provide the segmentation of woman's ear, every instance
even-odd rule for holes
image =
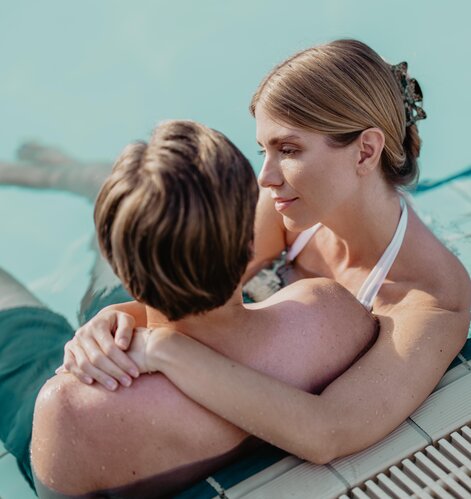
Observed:
[[[358,138],[359,153],[356,167],[357,169],[357,174],[362,176],[368,174],[378,166],[380,162],[382,152],[384,148],[385,140],[384,134],[382,130],[378,128],[370,128],[363,131]]]

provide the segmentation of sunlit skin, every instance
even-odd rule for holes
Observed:
[[[408,225],[401,249],[373,305],[373,311],[381,320],[380,335],[370,351],[346,372],[334,381],[318,396],[303,392],[232,361],[177,332],[163,334],[157,329],[150,335],[149,366],[162,372],[190,398],[247,431],[307,460],[320,463],[363,449],[381,439],[407,418],[428,396],[464,343],[467,335],[471,302],[471,286],[468,274],[456,257],[445,248],[409,207]],[[255,226],[255,255],[246,277],[267,263],[293,242],[298,232],[320,221],[324,225],[296,259],[290,280],[321,276],[334,279],[355,295],[393,237],[401,213],[399,193],[385,181],[380,169],[384,140],[384,133],[378,128],[365,129],[348,147],[336,148],[329,145],[324,136],[311,131],[299,129],[268,115],[263,107],[257,107],[255,114],[257,125],[257,140],[266,154],[259,180],[262,189]],[[85,373],[100,371],[94,378],[101,382],[111,376],[117,378],[126,365],[116,363],[110,370],[103,354],[95,356],[94,365],[77,367],[69,355],[67,365],[79,378]],[[133,317],[142,314],[142,305],[135,303],[122,308],[128,315],[121,315],[119,304],[105,311],[113,317],[127,317],[127,324],[116,331],[116,340],[131,341]],[[97,318],[84,327],[84,336],[98,339],[110,330],[108,323]]]
[[[344,269],[354,265],[359,270],[354,288],[358,288],[371,268],[377,262],[395,230],[400,216],[399,196],[395,190],[386,184],[380,171],[379,161],[384,144],[384,135],[381,130],[372,128],[364,131],[356,141],[345,147],[335,147],[329,144],[326,136],[314,132],[293,127],[272,118],[261,105],[256,110],[257,140],[265,159],[259,177],[259,183],[262,189],[259,211],[263,213],[259,218],[272,217],[273,205],[282,218],[287,246],[292,244],[299,232],[319,222],[325,226],[310,243],[310,248],[314,250],[321,238],[329,249],[325,252],[336,265]],[[260,254],[267,251],[264,241],[271,243],[268,223],[257,223],[256,231],[258,235],[256,249]],[[301,255],[303,263],[310,256],[320,257],[311,251],[303,251]],[[311,276],[325,275],[314,271]]]
[[[268,188],[276,209],[283,217],[283,222],[288,230],[297,231],[303,230],[328,217],[331,211],[343,205],[348,207],[359,184],[355,168],[357,144],[342,148],[334,148],[328,144],[325,136],[305,130],[296,129],[274,120],[261,107],[256,110],[257,139],[264,157],[263,167],[259,175],[259,183],[262,188]]]

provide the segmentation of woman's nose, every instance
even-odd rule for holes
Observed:
[[[283,179],[279,170],[279,169],[272,159],[266,154],[263,165],[258,177],[258,182],[260,186],[265,188],[268,187],[279,186],[283,184]]]

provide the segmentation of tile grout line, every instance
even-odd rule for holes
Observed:
[[[408,417],[406,421],[411,427],[417,431],[420,435],[426,439],[427,443],[427,445],[432,445],[433,443],[433,438],[421,427],[410,417]]]
[[[324,466],[335,475],[337,479],[338,479],[346,486],[348,490],[351,490],[352,486],[346,478],[337,470],[329,463],[328,463],[324,465]]]

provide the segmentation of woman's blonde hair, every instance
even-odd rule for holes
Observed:
[[[256,106],[261,104],[272,117],[293,126],[328,135],[330,144],[334,146],[344,146],[353,142],[363,130],[373,127],[381,128],[385,136],[385,144],[381,160],[382,171],[388,183],[394,186],[405,186],[414,183],[418,177],[417,157],[420,151],[420,138],[415,124],[406,127],[406,113],[400,87],[394,76],[390,65],[364,43],[354,40],[339,40],[326,44],[307,49],[292,56],[274,68],[263,80],[253,96],[250,107],[251,113],[255,115]]]
[[[248,160],[223,134],[191,121],[171,121],[160,125],[154,131],[149,144],[142,142],[128,145],[116,161],[111,175],[105,182],[97,198],[94,215],[98,239],[101,250],[132,296],[142,302],[159,310],[171,320],[177,320],[189,314],[201,313],[222,305],[232,296],[251,257],[256,203],[258,198],[258,188],[254,172]]]

